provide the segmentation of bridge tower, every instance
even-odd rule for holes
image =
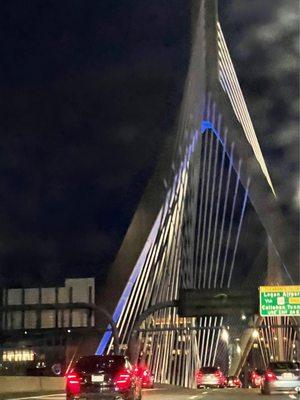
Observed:
[[[166,143],[159,163],[146,189],[110,271],[101,300],[102,305],[111,313],[119,329],[121,350],[126,352],[135,322],[145,310],[160,303],[177,300],[180,288],[207,289],[230,288],[247,288],[268,282],[275,277],[271,255],[276,254],[283,280],[287,280],[283,264],[288,268],[288,257],[281,239],[286,233],[287,228],[277,206],[275,192],[235,71],[218,18],[216,0],[200,0],[194,3],[193,28],[193,44],[182,104],[175,133],[171,143]],[[223,316],[210,315],[197,318],[180,318],[176,308],[166,308],[156,311],[145,320],[139,330],[140,347],[139,352],[140,360],[148,364],[155,374],[156,381],[192,387],[195,383],[194,373],[200,366],[217,364],[228,370],[233,360],[229,358],[230,346],[234,346],[237,354],[243,353],[240,344],[246,326],[233,330],[232,326],[239,325],[241,315]],[[114,352],[114,341],[108,329],[98,347],[97,354]],[[252,276],[258,254],[262,254],[258,275]],[[266,241],[272,243],[268,267]],[[266,330],[264,336],[265,343],[270,331]],[[266,352],[262,347],[262,353],[266,358]]]

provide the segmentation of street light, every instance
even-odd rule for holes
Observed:
[[[223,328],[221,334],[221,338],[224,342],[228,343],[229,339],[229,334],[227,329]]]
[[[255,329],[252,333],[252,335],[253,339],[257,339],[259,337],[259,333],[258,330]]]

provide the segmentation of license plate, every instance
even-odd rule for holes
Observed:
[[[217,378],[213,375],[209,375],[202,380],[209,382],[214,382],[216,379]]]
[[[282,376],[284,379],[293,379],[294,375],[291,373],[283,373]]]
[[[91,379],[93,383],[100,383],[104,382],[104,376],[102,375],[92,375],[92,379]]]

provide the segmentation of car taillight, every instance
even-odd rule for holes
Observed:
[[[200,382],[202,379],[203,375],[201,371],[198,371],[196,374],[196,378],[197,382]]]
[[[69,373],[66,377],[66,385],[67,389],[70,393],[75,395],[80,393],[80,385],[79,376],[75,373]]]
[[[269,382],[275,381],[277,379],[275,374],[271,371],[266,371],[265,376],[265,380]]]
[[[129,372],[125,370],[118,373],[114,381],[116,388],[121,391],[129,389],[131,386],[131,376]]]

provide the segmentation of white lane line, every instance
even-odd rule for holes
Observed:
[[[34,399],[38,399],[51,397],[51,400],[54,397],[61,399],[61,396],[65,397],[63,396],[65,396],[62,392],[62,394],[43,395],[35,396],[13,398],[9,398],[6,400],[21,400]]]
[[[66,398],[66,394],[65,393],[61,393],[59,394],[46,395],[42,396],[42,397],[49,400],[61,400]],[[10,400],[9,398],[8,400]]]
[[[8,400],[18,400],[33,399],[44,398],[45,396],[45,395],[43,396],[33,396],[27,397],[11,398],[6,399]]]
[[[193,395],[195,396],[191,396],[190,399],[195,399],[199,398],[198,395]]]
[[[50,398],[47,395],[45,396],[44,397],[50,400],[61,400],[66,398],[66,395],[64,394],[59,396],[54,397],[54,396]]]
[[[288,396],[292,399],[296,399],[298,398],[294,395],[292,394]]]

